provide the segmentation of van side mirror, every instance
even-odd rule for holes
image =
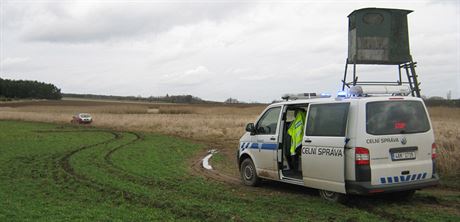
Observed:
[[[248,123],[246,127],[246,131],[249,132],[254,133],[255,132],[255,128],[254,123]]]

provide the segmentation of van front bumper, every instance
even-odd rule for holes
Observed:
[[[423,180],[403,183],[388,184],[382,185],[371,185],[371,182],[362,182],[346,181],[346,190],[347,194],[354,194],[365,195],[379,193],[388,193],[401,191],[412,190],[423,189],[421,188],[431,187],[435,186],[439,184],[439,176],[435,173],[432,178]]]

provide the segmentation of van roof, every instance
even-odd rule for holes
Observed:
[[[301,99],[286,101],[284,101],[276,103],[270,104],[273,105],[290,105],[307,103],[326,102],[339,102],[355,100],[366,101],[379,101],[396,99],[409,100],[417,100],[421,101],[422,99],[421,98],[406,96],[376,96],[374,97],[349,97],[323,98]]]

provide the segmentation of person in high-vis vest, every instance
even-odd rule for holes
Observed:
[[[290,126],[288,130],[288,133],[291,137],[291,145],[290,150],[291,158],[291,167],[295,170],[297,169],[298,165],[298,159],[296,156],[296,151],[302,144],[303,134],[305,123],[306,113],[304,110],[300,109],[295,111],[295,117],[294,121],[290,124]]]

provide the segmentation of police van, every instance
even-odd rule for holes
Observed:
[[[300,96],[289,95],[283,98],[287,100],[269,105],[254,123],[247,124],[245,134],[241,137],[237,157],[241,178],[244,184],[255,187],[260,182],[261,178],[295,184],[318,189],[321,197],[328,200],[339,202],[345,200],[347,194],[366,195],[380,193],[397,193],[401,197],[410,198],[417,189],[438,185],[439,179],[435,169],[436,147],[432,126],[427,110],[422,99],[408,96],[409,89],[397,86],[393,87],[374,88],[354,86],[345,94],[339,94],[337,98],[327,98],[314,94],[304,94]],[[305,122],[302,126],[301,145],[292,153],[292,136],[288,132],[298,112],[305,114]]]

